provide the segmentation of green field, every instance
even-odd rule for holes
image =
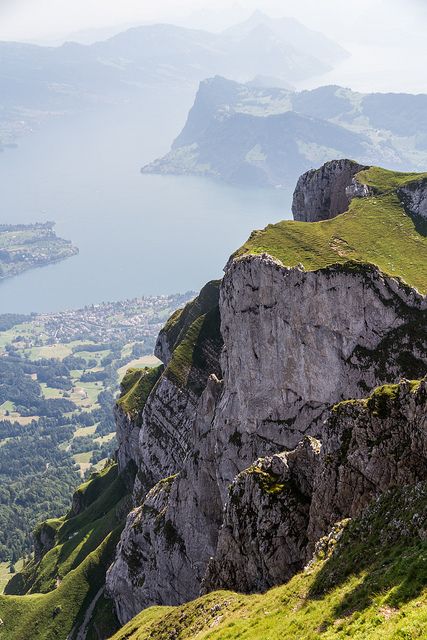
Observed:
[[[360,181],[377,188],[377,195],[367,198],[353,199],[347,212],[333,219],[308,224],[304,222],[286,221],[267,226],[263,231],[254,232],[246,243],[236,252],[236,256],[267,253],[279,260],[286,266],[294,267],[300,264],[308,271],[318,270],[334,264],[345,264],[353,261],[377,265],[383,273],[399,277],[423,294],[427,294],[427,238],[425,233],[421,233],[416,221],[406,214],[394,189],[427,174],[398,174],[375,168],[358,174]]]

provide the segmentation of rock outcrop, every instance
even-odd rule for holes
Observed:
[[[246,592],[263,591],[274,585],[283,583],[304,567],[306,555],[308,524],[314,477],[320,452],[320,442],[307,436],[294,451],[258,460],[248,469],[239,474],[230,486],[215,557],[210,560],[202,588],[206,592],[223,588]]]
[[[231,485],[215,557],[209,563],[203,586],[204,590],[229,589],[246,592],[259,592],[286,581],[301,569],[311,557],[317,541],[329,533],[337,522],[359,516],[373,500],[392,489],[427,481],[427,378],[419,382],[404,382],[379,388],[366,400],[344,402],[334,407],[323,431],[321,448],[317,441],[306,438],[293,452],[281,454],[259,461],[238,476]]]
[[[312,545],[330,530],[331,525],[345,517],[356,517],[375,498],[392,488],[427,480],[427,379],[415,383],[405,381],[397,385],[388,385],[377,390],[367,400],[345,402],[335,407],[324,429],[321,460],[315,482],[310,516],[309,537]]]
[[[333,218],[347,211],[351,198],[370,194],[366,187],[357,185],[354,180],[355,175],[361,171],[368,168],[350,160],[334,160],[327,163],[317,170],[310,171],[302,175],[298,181],[293,200],[292,211],[295,221],[314,222]]]
[[[34,541],[34,559],[36,563],[40,562],[46,553],[54,547],[57,528],[48,521],[45,521],[38,526],[33,535]]]
[[[219,359],[222,343],[219,327],[219,312],[218,308],[219,282],[211,282],[203,289],[198,297],[183,309],[174,314],[160,334],[155,353],[162,357],[167,366],[147,371],[131,370],[124,379],[122,385],[122,395],[116,406],[115,413],[117,426],[118,446],[117,456],[121,473],[134,468],[136,473],[131,474],[135,507],[141,503],[146,494],[157,482],[178,472],[182,467],[192,444],[192,423],[199,399],[206,385],[208,377],[212,373],[221,377]]]
[[[248,591],[261,590],[288,579],[308,561],[316,538],[327,533],[336,520],[355,515],[375,496],[401,482],[411,483],[426,477],[423,411],[425,382],[415,389],[406,382],[396,388],[399,406],[385,413],[377,407],[375,394],[368,402],[362,400],[378,385],[423,377],[427,369],[427,299],[414,288],[373,265],[352,261],[307,271],[301,266],[291,268],[266,253],[231,258],[219,290],[214,295],[210,285],[192,305],[174,315],[160,335],[157,351],[167,365],[144,402],[140,417],[138,446],[131,448],[137,471],[133,495],[136,509],[129,517],[106,583],[122,623],[151,604],[178,604],[214,587]],[[348,203],[348,188],[353,189],[353,197],[369,197],[371,191],[362,187],[355,174],[364,168],[346,160],[302,178],[297,189],[305,204],[301,216],[337,215]],[[353,399],[331,413],[332,405]]]
[[[427,178],[423,178],[423,179],[412,182],[398,190],[398,194],[407,212],[412,215],[417,216],[427,221]]]

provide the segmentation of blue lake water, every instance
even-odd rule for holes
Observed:
[[[142,165],[167,151],[173,138],[182,128],[190,97],[186,96],[170,115],[167,101],[94,113],[52,122],[19,142],[19,148],[0,154],[0,181],[1,199],[0,222],[7,223],[55,220],[57,234],[73,241],[80,249],[79,255],[59,263],[27,272],[0,284],[0,312],[54,311],[102,301],[199,289],[209,279],[220,277],[227,258],[248,236],[251,230],[290,216],[291,192],[235,188],[208,180],[189,177],[149,176],[139,174]]]

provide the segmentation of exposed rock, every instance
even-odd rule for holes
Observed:
[[[157,351],[168,365],[142,409],[136,460],[138,471],[133,492],[135,505],[143,505],[129,517],[107,582],[122,623],[150,604],[178,604],[198,595],[211,557],[203,588],[229,587],[247,591],[264,589],[290,577],[308,559],[314,542],[339,520],[356,514],[376,495],[401,481],[414,482],[425,473],[407,458],[409,434],[416,431],[416,420],[400,410],[399,438],[383,437],[382,430],[390,428],[383,416],[361,418],[366,403],[348,405],[353,412],[344,428],[334,416],[325,426],[331,406],[344,400],[362,398],[377,385],[423,376],[427,367],[427,298],[397,278],[384,275],[376,266],[351,261],[308,272],[301,266],[289,268],[267,254],[230,258],[220,290],[218,307],[216,286],[171,319],[162,333]],[[309,216],[337,215],[352,197],[371,195],[354,177],[363,167],[349,161],[336,162],[302,178],[299,194],[318,209],[300,209]],[[318,448],[311,438],[325,438],[320,471],[315,472]],[[375,469],[367,480],[362,473],[372,458]],[[390,466],[381,465],[380,455],[390,455]],[[174,475],[174,479],[162,484],[161,478]],[[421,446],[421,440],[413,439],[413,446]]]
[[[126,472],[125,471],[133,462],[136,470],[136,460],[138,456],[139,427],[130,415],[124,411],[120,405],[114,406],[114,414],[116,426],[116,434],[118,443],[117,456],[117,460],[121,474]]]
[[[350,160],[334,160],[325,164],[319,169],[309,171],[301,176],[295,189],[292,207],[292,213],[296,221],[314,222],[333,218],[347,210],[352,197],[362,197],[369,194],[368,190],[359,186],[354,180],[354,176],[361,171],[368,168]]]
[[[203,381],[186,374],[179,384],[174,360],[185,347],[185,341],[176,349],[163,377],[144,409],[140,441],[139,474],[134,495],[137,500],[145,493],[138,488],[158,480],[161,473],[180,471],[162,507],[164,517],[179,544],[169,545],[165,534],[159,529],[142,556],[147,557],[132,580],[127,573],[125,591],[133,593],[132,615],[150,604],[175,604],[197,596],[210,557],[214,555],[229,485],[260,456],[270,457],[281,452],[294,449],[305,435],[319,436],[330,405],[347,398],[360,397],[383,380],[375,367],[360,367],[360,349],[379,359],[377,351],[391,332],[403,327],[426,306],[424,298],[399,281],[382,275],[377,268],[367,265],[334,266],[315,272],[306,272],[300,268],[286,268],[268,255],[244,257],[231,262],[222,284],[220,297],[221,331],[224,342],[221,359],[223,381],[220,385],[212,376],[199,401],[191,387],[201,388]],[[274,506],[249,477],[237,480],[238,489],[244,484],[244,503],[249,505],[252,498],[260,503],[260,513],[252,513],[249,528],[261,523],[264,510],[271,509],[271,519],[275,522],[295,504],[295,517],[301,524],[301,538],[290,538],[277,574],[267,561],[256,583],[266,587],[301,565],[308,522],[309,498],[300,505],[292,492],[284,494],[284,502]],[[119,549],[120,563],[124,563],[132,548],[145,544],[142,538],[135,542],[128,522]],[[262,542],[240,588],[249,589],[264,548]],[[405,364],[396,360],[395,380],[405,375]],[[295,531],[295,520],[283,520],[283,531]],[[111,587],[111,593],[122,602],[120,582]],[[310,479],[305,480],[307,487],[302,488],[302,473],[296,472],[304,495],[309,493]],[[144,584],[142,592],[136,586],[142,575]],[[398,342],[393,349],[398,354],[401,346]],[[147,532],[153,525],[144,520]],[[230,522],[237,527],[230,512]],[[244,539],[237,544],[250,544]],[[236,551],[233,562],[238,563]]]
[[[41,560],[45,554],[55,546],[56,528],[50,525],[49,521],[45,521],[38,526],[34,533],[34,559],[37,564]]]
[[[159,482],[148,494],[142,506],[132,512],[129,517],[117,551],[116,559],[107,575],[107,589],[116,602],[117,615],[123,624],[144,608],[154,604],[177,604],[197,596],[207,562],[215,549],[222,505],[218,494],[215,489],[214,469],[208,458],[214,459],[214,452],[210,447],[210,428],[217,398],[222,386],[213,375],[202,397],[197,412],[198,418],[194,440],[204,452],[203,465],[199,464],[199,457],[196,452],[188,457],[187,462],[180,474]],[[195,492],[194,482],[198,486]]]
[[[194,437],[193,426],[197,406],[211,374],[221,377],[219,358],[222,347],[222,341],[219,325],[219,311],[217,306],[204,315],[200,316],[190,326],[185,335],[180,341],[161,379],[145,405],[139,437],[138,471],[134,488],[135,504],[139,504],[148,490],[163,478],[174,474],[182,469],[186,456],[194,446]]]
[[[415,181],[410,183],[406,186],[398,189],[398,194],[407,212],[411,215],[417,216],[424,219],[427,219],[427,178]]]
[[[398,385],[380,388],[366,401],[352,401],[340,404],[334,410],[324,429],[321,461],[315,484],[310,516],[309,537],[312,546],[323,535],[327,534],[332,524],[346,517],[356,517],[377,496],[392,488],[427,480],[427,380],[417,383],[403,382]]]
[[[191,392],[181,388],[163,376],[153,395],[149,398],[143,413],[143,421],[139,434],[139,441],[137,453],[137,473],[133,493],[135,505],[141,504],[147,491],[163,478],[168,477],[176,473],[181,469],[190,447],[192,432],[192,420],[197,404],[197,397]]]
[[[383,276],[376,267],[364,265],[338,265],[314,272],[306,272],[298,268],[288,269],[267,255],[242,257],[231,263],[225,276],[221,290],[221,329],[224,341],[222,356],[224,390],[215,418],[218,441],[217,448],[221,453],[218,475],[221,480],[221,491],[225,501],[227,487],[239,471],[250,466],[257,457],[295,448],[304,435],[319,436],[330,405],[344,399],[364,397],[367,390],[391,380],[389,372],[383,374],[372,367],[360,367],[361,351],[379,359],[383,351],[385,338],[393,331],[406,326],[427,304],[424,298],[395,279]],[[403,376],[412,377],[406,370],[407,360],[397,361],[392,380],[397,381]],[[399,354],[402,345],[394,343],[393,350]],[[427,348],[424,343],[424,363]]]
[[[314,476],[321,443],[307,436],[294,451],[259,460],[248,469],[239,474],[230,487],[215,557],[210,560],[203,586],[205,592],[218,589],[229,589],[246,592],[263,591],[274,585],[283,583],[304,567],[306,552],[308,523]]]
[[[364,198],[369,197],[375,195],[375,192],[373,188],[365,184],[359,182],[356,176],[354,176],[351,183],[345,190],[345,193],[350,202],[353,198]]]
[[[115,406],[114,411],[118,446],[116,455],[120,473],[126,481],[130,489],[132,489],[136,471],[138,458],[140,429],[143,421],[143,412],[148,399],[163,373],[164,366],[152,369],[130,369],[123,378],[121,385],[121,395]]]
[[[173,601],[175,595],[169,581],[175,574],[179,567],[172,561],[168,568],[168,574],[163,582],[163,576],[159,576],[158,581],[150,579],[152,575],[157,575],[157,560],[160,550],[159,546],[164,543],[163,553],[171,557],[175,543],[173,525],[166,519],[165,512],[174,477],[159,482],[148,494],[142,506],[131,511],[127,519],[126,526],[119,543],[115,560],[107,572],[106,581],[107,592],[115,601],[117,615],[122,624],[126,623],[143,608],[159,602],[159,592],[163,598]]]

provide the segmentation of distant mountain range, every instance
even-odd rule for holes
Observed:
[[[9,42],[0,42],[0,143],[11,142],[15,136],[46,117],[94,107],[100,103],[107,104],[131,100],[144,95],[154,86],[196,86],[199,81],[217,73],[243,82],[260,75],[273,76],[281,86],[326,72],[348,54],[337,44],[292,19],[275,20],[257,11],[250,19],[219,34],[162,24],[133,28],[101,42],[89,45],[67,43],[59,47],[47,47]]]
[[[336,86],[327,86],[310,91],[296,92],[279,88],[265,88],[264,82],[241,84],[218,76],[202,82],[184,128],[173,144],[171,151],[164,157],[142,168],[143,173],[180,174],[193,174],[218,178],[234,183],[281,187],[291,186],[299,174],[326,161],[339,157],[352,157],[360,163],[410,171],[420,170],[427,165],[427,95],[393,94],[362,94]]]

